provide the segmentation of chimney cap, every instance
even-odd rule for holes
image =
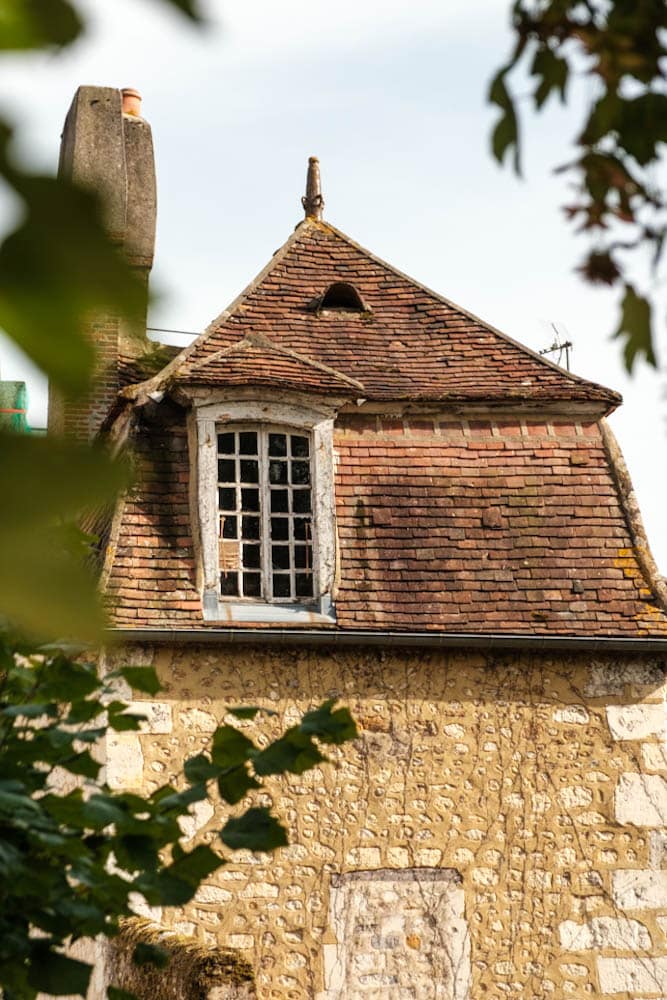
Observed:
[[[321,190],[321,179],[320,174],[319,161],[317,157],[311,156],[309,160],[307,175],[306,193],[302,200],[306,218],[322,219],[323,215],[324,200]]]
[[[141,117],[141,103],[142,99],[139,91],[133,88],[121,88],[122,108],[123,114],[135,117]]]

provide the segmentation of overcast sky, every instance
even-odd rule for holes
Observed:
[[[629,381],[609,336],[614,327],[616,295],[582,285],[573,270],[585,247],[567,228],[558,207],[569,197],[564,178],[554,176],[551,169],[569,158],[568,143],[577,126],[578,114],[555,107],[526,128],[525,180],[520,181],[491,161],[488,136],[495,115],[484,102],[489,79],[508,52],[507,0],[225,0],[209,0],[210,25],[201,33],[151,0],[85,0],[90,26],[86,38],[65,55],[4,58],[0,77],[1,109],[19,124],[22,153],[44,169],[54,170],[62,121],[78,84],[136,87],[142,92],[144,115],[152,124],[157,160],[159,206],[155,287],[159,294],[150,325],[199,332],[253,277],[299,222],[308,155],[320,156],[328,220],[377,254],[535,350],[550,346],[555,331],[574,342],[571,370],[623,392],[625,404],[611,419],[632,474],[656,560],[667,573],[667,520],[664,514],[667,430],[664,379],[641,365]],[[7,344],[0,343],[0,374],[28,380],[33,426],[45,424],[45,381]],[[9,226],[13,206],[5,199],[0,205]]]

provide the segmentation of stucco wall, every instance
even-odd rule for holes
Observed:
[[[511,997],[574,1000],[611,995],[628,998],[667,996],[667,842],[661,829],[667,824],[663,661],[647,658],[405,652],[162,646],[130,648],[116,654],[128,662],[154,662],[165,686],[144,735],[119,734],[109,748],[109,779],[118,787],[153,787],[177,775],[184,756],[200,751],[230,705],[261,703],[278,712],[278,719],[241,724],[260,741],[325,697],[339,696],[351,709],[363,734],[357,742],[330,753],[333,763],[302,776],[269,781],[260,801],[271,804],[290,828],[290,846],[271,855],[234,854],[186,910],[151,914],[168,926],[241,951],[255,966],[259,998],[492,998]],[[204,805],[196,810],[187,835],[213,841],[222,818]]]

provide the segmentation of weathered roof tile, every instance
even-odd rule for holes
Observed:
[[[366,398],[376,400],[478,400],[490,404],[502,401],[545,400],[596,401],[604,411],[617,405],[621,398],[610,390],[565,372],[455,305],[390,267],[328,224],[307,218],[252,284],[169,369],[180,380],[203,376],[206,371],[224,376],[220,354],[250,335],[265,334],[274,345],[334,369],[336,373],[363,383]],[[363,311],[313,310],[312,305],[334,281],[352,283],[368,308]]]

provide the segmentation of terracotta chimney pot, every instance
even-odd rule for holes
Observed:
[[[136,89],[130,88],[123,88],[121,92],[122,96],[122,108],[123,114],[135,117],[141,117],[141,95]]]

